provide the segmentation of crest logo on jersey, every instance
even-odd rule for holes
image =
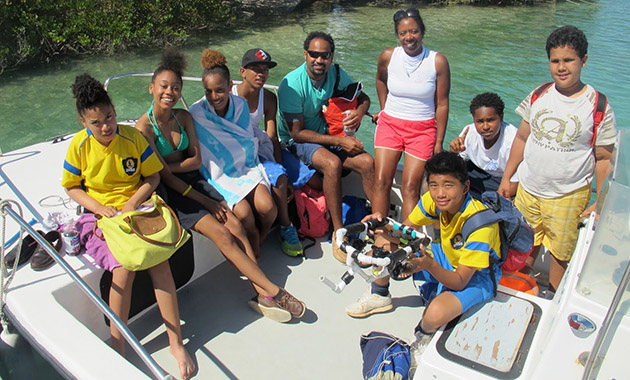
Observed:
[[[451,240],[450,239],[451,245],[454,249],[461,249],[464,245],[463,237],[461,233],[457,233]]]
[[[137,158],[132,157],[128,157],[128,158],[123,159],[122,163],[123,169],[127,175],[131,176],[135,174],[137,169],[137,165],[138,161]]]

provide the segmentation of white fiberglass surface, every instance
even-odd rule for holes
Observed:
[[[596,231],[577,285],[577,291],[586,297],[608,308],[630,259],[630,174],[630,134],[623,132],[620,136],[613,178],[608,189],[596,228]],[[620,311],[629,316],[629,310],[628,289],[622,299]]]

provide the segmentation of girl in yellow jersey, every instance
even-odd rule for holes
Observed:
[[[93,214],[108,217],[114,216],[119,212],[133,211],[149,197],[159,183],[159,172],[163,166],[141,133],[131,126],[117,125],[115,109],[108,94],[101,83],[86,73],[77,77],[72,87],[80,120],[85,128],[73,137],[64,162],[62,185],[71,198]],[[175,285],[167,260],[147,270],[152,280],[158,305],[165,322],[171,353],[176,358],[182,379],[188,379],[195,370],[195,365],[183,345]],[[109,306],[123,322],[127,323],[130,306],[132,285],[136,273],[124,268],[118,263],[105,244],[87,241],[86,253],[90,254],[98,265],[112,272],[112,285],[109,298]],[[111,323],[112,346],[124,356],[125,341],[120,332]],[[84,214],[79,221],[85,220],[90,215]],[[91,239],[99,239],[92,234]]]

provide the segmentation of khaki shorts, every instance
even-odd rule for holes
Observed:
[[[579,216],[587,207],[591,196],[591,185],[586,186],[560,197],[551,199],[538,197],[528,192],[519,184],[515,200],[515,205],[534,229],[535,231],[534,245],[537,246],[542,244],[547,247],[555,258],[562,261],[569,261],[574,251],[578,236],[578,225],[581,220]]]

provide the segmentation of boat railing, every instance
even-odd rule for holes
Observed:
[[[7,216],[13,219],[20,227],[19,237],[21,242],[24,231],[28,233],[54,260],[71,278],[88,297],[121,333],[124,338],[147,366],[156,379],[175,380],[173,376],[164,371],[148,353],[127,326],[111,309],[87,284],[76,272],[59,254],[48,241],[33,229],[29,223],[22,218],[19,204],[10,200],[0,200],[0,211],[2,240],[0,250],[0,317],[4,332],[9,325],[4,312],[6,292],[17,269],[17,264],[19,260],[19,247],[12,272],[7,270],[5,260],[5,232]],[[13,205],[17,206],[19,213],[13,209]]]
[[[148,72],[135,72],[131,73],[127,73],[111,76],[105,80],[104,85],[106,91],[112,81],[124,78],[135,77],[152,77],[154,73]],[[202,82],[202,77],[184,76],[181,78],[185,81]],[[269,84],[265,84],[263,87],[272,91],[277,95],[278,86]],[[189,110],[189,106],[185,99],[184,95],[182,94],[180,99],[186,110]],[[233,84],[239,84],[243,82],[239,80],[233,80]]]

